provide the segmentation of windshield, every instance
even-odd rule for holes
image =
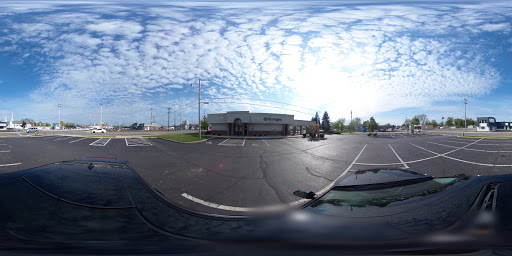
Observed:
[[[378,185],[368,186],[367,188],[359,190],[347,190],[340,188],[333,189],[310,206],[312,208],[318,208],[318,211],[327,212],[336,214],[336,207],[349,207],[352,212],[355,207],[361,208],[368,207],[385,207],[391,204],[395,206],[408,203],[407,201],[418,197],[427,197],[444,191],[445,189],[459,181],[457,178],[437,178],[417,183],[413,181],[411,185],[400,185],[388,188],[381,189]],[[329,210],[323,208],[328,206]]]
[[[73,203],[76,198],[101,197],[97,201],[114,203],[116,192],[130,194],[133,218],[161,234],[204,239],[192,231],[166,223],[155,224],[147,219],[155,216],[138,189],[142,187],[168,207],[196,217],[237,219],[296,210],[310,211],[324,218],[350,216],[347,212],[398,211],[417,209],[441,195],[460,192],[460,173],[477,180],[498,179],[512,172],[512,117],[509,105],[512,95],[512,2],[459,0],[437,1],[233,1],[133,0],[23,1],[0,1],[0,186],[11,199],[0,202],[0,209],[14,209],[5,217],[0,214],[0,237],[31,233],[14,224],[17,212],[30,212],[30,200],[15,192],[15,181],[53,199]],[[86,165],[73,171],[98,178],[68,180],[64,170],[55,175],[50,167],[34,173],[30,180],[21,171],[78,158],[83,159],[116,159],[126,163],[126,168],[114,171]],[[59,223],[80,223],[92,229],[91,234],[120,232],[112,226],[87,223],[73,215],[59,214],[60,206],[51,204],[47,207]],[[88,240],[74,232],[60,234],[71,241]],[[18,223],[43,223],[47,220],[32,221],[27,217]],[[12,202],[27,203],[19,208],[4,205]],[[408,176],[423,179],[418,183],[406,182]],[[469,192],[482,191],[485,185],[479,183]],[[60,194],[54,195],[43,187],[50,187]],[[436,214],[442,214],[443,205],[437,205]],[[303,207],[325,194],[309,208]],[[112,211],[111,218],[123,218]]]

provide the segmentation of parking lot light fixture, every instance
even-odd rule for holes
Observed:
[[[198,84],[198,119],[199,127],[198,138],[201,139],[201,129],[200,125],[201,121],[200,113],[201,97],[201,79],[199,79]],[[190,85],[193,86],[193,84]]]
[[[61,113],[60,115],[61,111],[61,108],[62,104],[58,104],[59,112],[59,121],[58,126],[59,124],[59,129],[61,129]]]

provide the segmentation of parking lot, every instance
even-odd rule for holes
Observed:
[[[512,172],[512,140],[502,139],[461,138],[454,136],[439,136],[399,134],[391,135],[383,134],[377,137],[360,135],[327,135],[325,140],[312,140],[308,138],[294,137],[282,139],[260,138],[216,138],[198,143],[184,144],[160,139],[138,138],[87,138],[75,136],[14,136],[0,138],[0,173],[21,170],[55,162],[83,157],[108,157],[127,160],[132,168],[147,182],[170,200],[182,206],[199,211],[226,214],[240,214],[269,205],[284,204],[298,204],[303,202],[291,194],[299,188],[320,192],[326,191],[337,179],[350,171],[377,168],[408,168],[434,176],[447,176],[462,173],[469,175],[498,175]]]

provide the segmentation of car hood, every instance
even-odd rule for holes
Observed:
[[[56,248],[94,252],[159,252],[165,251],[182,252],[209,252],[217,250],[219,244],[223,245],[272,246],[315,244],[334,246],[348,246],[360,243],[366,245],[370,242],[399,244],[400,240],[415,238],[431,231],[437,231],[451,226],[460,219],[476,199],[483,185],[500,178],[486,179],[482,177],[467,180],[459,189],[459,193],[449,193],[441,199],[435,200],[410,211],[370,218],[346,217],[341,218],[312,211],[308,208],[275,213],[271,215],[248,217],[213,215],[194,212],[174,205],[143,181],[123,160],[92,158],[56,163],[22,171],[0,175],[0,226],[0,248],[33,249],[41,250]]]

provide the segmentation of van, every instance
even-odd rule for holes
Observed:
[[[38,130],[36,127],[32,127],[30,128],[26,128],[26,133],[35,132]]]

